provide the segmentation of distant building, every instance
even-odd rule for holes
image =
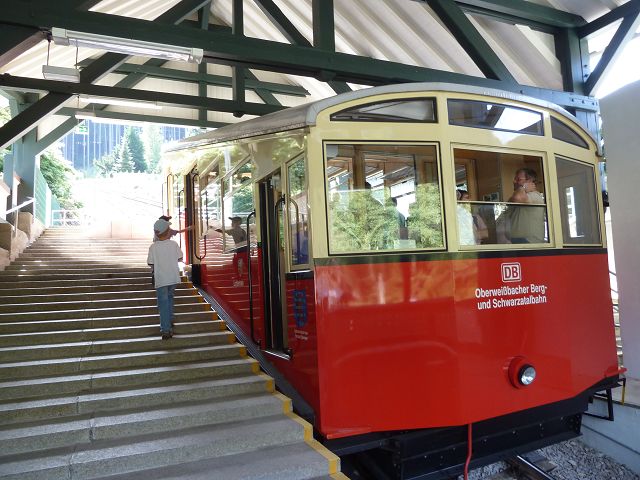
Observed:
[[[78,170],[86,170],[91,168],[95,161],[113,152],[120,142],[128,125],[116,124],[97,123],[90,120],[86,120],[60,140],[60,150],[63,158],[67,160]],[[162,125],[160,131],[165,143],[181,139],[192,134],[193,128]],[[135,126],[129,128],[134,128],[142,135],[142,128]]]

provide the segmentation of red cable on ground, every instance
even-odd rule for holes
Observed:
[[[468,469],[472,455],[472,423],[468,424],[468,452],[465,464],[464,471],[464,480],[468,480]]]

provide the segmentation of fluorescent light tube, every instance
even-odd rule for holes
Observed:
[[[70,45],[78,47],[84,47],[131,55],[144,56],[172,60],[185,61],[193,63],[201,63],[203,56],[203,50],[198,48],[193,48],[169,45],[124,38],[101,35],[83,32],[72,31],[61,28],[52,27],[52,38],[55,43],[61,45]]]
[[[79,83],[80,81],[80,72],[76,68],[72,68],[62,67],[50,65],[43,65],[42,71],[44,79],[70,82]]]
[[[160,110],[162,107],[156,103],[152,102],[148,102],[132,100],[118,99],[114,98],[98,97],[93,97],[89,96],[81,95],[79,100],[89,103],[94,103],[108,105],[122,106],[126,106],[144,109]]]
[[[96,117],[95,112],[91,111],[75,111],[74,115],[76,119],[89,119],[94,120]]]

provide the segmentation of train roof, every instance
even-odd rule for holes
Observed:
[[[319,113],[327,108],[350,101],[388,93],[433,92],[443,92],[475,94],[522,102],[531,104],[552,110],[570,119],[574,122],[595,141],[595,137],[582,124],[577,118],[563,108],[549,102],[531,97],[502,90],[459,84],[428,82],[406,83],[367,88],[341,94],[328,98],[294,107],[288,108],[253,119],[228,125],[206,133],[187,138],[178,143],[172,150],[178,150],[203,145],[223,143],[228,141],[291,130],[315,125]]]

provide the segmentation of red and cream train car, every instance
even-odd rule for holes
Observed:
[[[472,467],[577,435],[590,395],[615,385],[619,375],[612,315],[601,195],[598,188],[598,145],[572,115],[552,104],[506,92],[456,85],[423,83],[377,87],[345,94],[226,127],[185,140],[172,151],[168,185],[174,217],[197,228],[181,241],[202,288],[266,361],[270,362],[312,408],[318,436],[364,475],[397,478],[443,478],[461,471],[467,457],[469,437],[473,443]]]

